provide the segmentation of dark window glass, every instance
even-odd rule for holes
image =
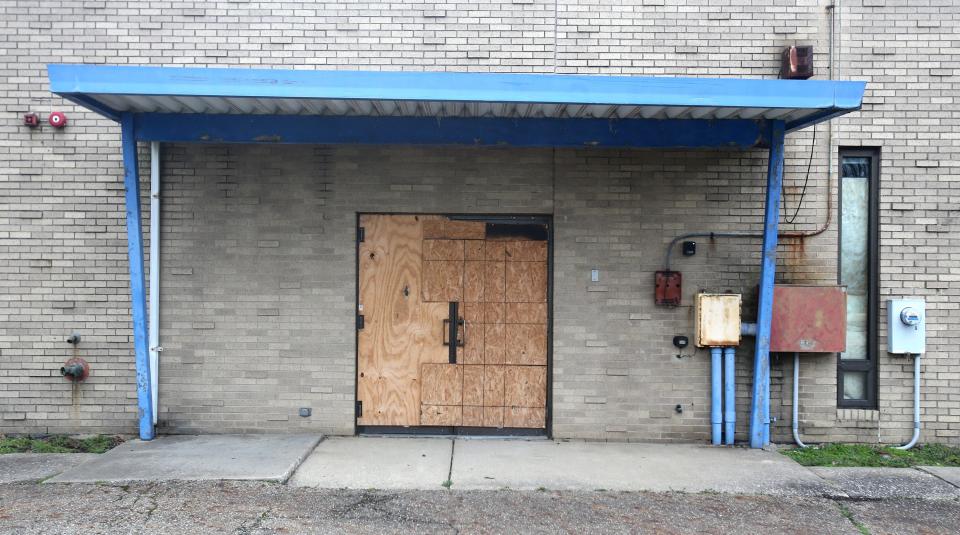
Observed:
[[[847,328],[846,349],[838,358],[838,402],[839,406],[870,408],[876,407],[876,339],[877,295],[877,182],[879,166],[877,150],[845,149],[840,152],[840,192],[839,283],[847,288]]]

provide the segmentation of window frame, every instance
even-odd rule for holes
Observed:
[[[843,408],[878,409],[878,360],[879,282],[879,259],[880,255],[879,240],[880,149],[876,147],[840,147],[838,151],[837,207],[838,223],[837,250],[837,282],[841,283],[842,240],[843,226],[842,222],[843,198],[843,160],[847,157],[870,157],[870,176],[868,180],[868,219],[867,240],[868,254],[867,327],[867,358],[863,360],[843,360],[837,353],[837,407]],[[866,399],[853,400],[843,399],[843,381],[845,372],[867,372]]]

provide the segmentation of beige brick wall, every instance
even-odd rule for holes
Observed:
[[[616,440],[704,439],[708,434],[706,355],[676,360],[669,338],[691,331],[690,308],[668,310],[652,307],[652,271],[659,267],[665,243],[680,232],[759,227],[765,153],[761,152],[527,151],[337,147],[333,148],[170,147],[165,160],[163,343],[161,414],[171,430],[319,430],[348,434],[352,421],[352,229],[356,210],[553,212],[556,220],[554,425],[557,436]],[[794,43],[816,45],[818,76],[826,76],[829,18],[826,0],[799,0],[751,6],[704,0],[564,1],[518,0],[486,3],[211,2],[148,4],[129,2],[0,2],[0,227],[0,431],[134,431],[135,400],[117,126],[49,95],[43,66],[48,62],[572,73],[776,77],[780,47]],[[952,384],[960,369],[954,361],[960,288],[956,76],[960,6],[943,1],[848,0],[841,3],[838,64],[840,77],[869,81],[864,111],[834,123],[818,127],[809,189],[793,230],[814,230],[826,216],[828,155],[839,146],[876,146],[882,148],[881,296],[925,296],[930,306],[930,335],[924,369],[924,439],[958,442],[960,391]],[[880,355],[880,411],[837,411],[834,357],[814,356],[803,361],[801,392],[803,431],[808,438],[896,442],[908,437],[911,413],[910,363]],[[698,256],[680,259],[687,296],[699,288],[740,290],[754,303],[759,244],[754,240],[702,241]],[[836,228],[814,238],[784,241],[778,281],[835,283]],[[784,203],[791,214],[798,201],[812,141],[809,132],[789,136]],[[788,440],[792,359],[773,357],[775,439]],[[55,372],[70,352],[63,340],[72,331],[82,332],[81,354],[95,367],[92,379],[74,392]],[[72,123],[64,131],[29,130],[19,125],[22,112],[66,110]],[[739,357],[740,432],[745,430],[752,350],[747,346]],[[296,208],[280,226],[269,212],[293,198]],[[452,201],[428,193],[446,184],[467,188]],[[297,418],[294,409],[308,403],[315,411],[310,421]],[[312,245],[287,242],[291,228]],[[214,254],[219,245],[228,250],[233,266]],[[247,214],[244,225],[231,225],[228,215]],[[601,282],[590,284],[589,269],[601,269]],[[256,247],[238,246],[256,236]],[[255,276],[276,270],[288,276]]]

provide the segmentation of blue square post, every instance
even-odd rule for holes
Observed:
[[[785,126],[783,121],[773,121],[770,126],[770,147],[769,151],[762,249],[762,258],[759,295],[750,427],[750,448],[761,448],[769,443],[770,362],[769,355],[773,305],[779,216],[783,174]]]
[[[127,235],[136,372],[138,407],[139,435],[141,440],[152,440],[154,436],[151,384],[146,316],[147,311],[144,270],[143,238],[142,234],[137,146],[134,129],[134,115],[125,112],[121,117],[122,150],[124,174]]]

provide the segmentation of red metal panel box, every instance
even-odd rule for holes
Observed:
[[[774,291],[773,314],[772,320],[770,352],[799,353],[827,353],[844,351],[846,343],[846,292],[843,286],[776,285]]]

